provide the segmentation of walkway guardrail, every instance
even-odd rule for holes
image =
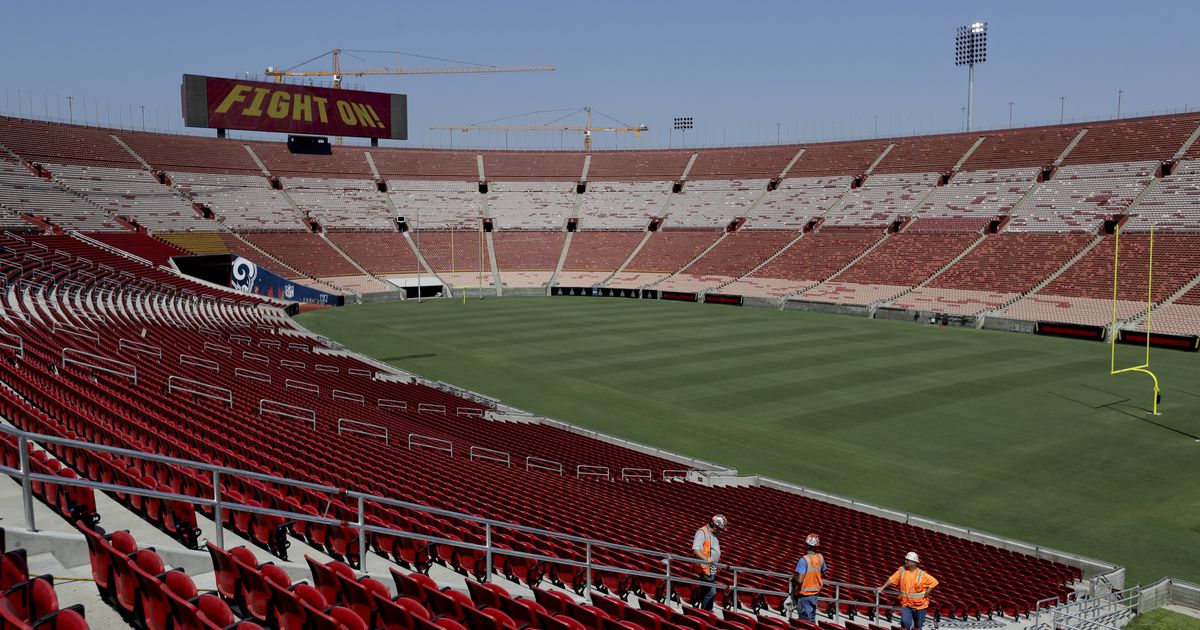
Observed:
[[[787,598],[787,591],[745,586],[744,577],[752,575],[786,582],[790,574],[720,563],[717,571],[728,574],[728,582],[708,582],[697,578],[698,567],[707,563],[691,557],[527,526],[336,487],[196,461],[29,432],[0,424],[0,434],[15,436],[20,454],[18,470],[0,464],[0,473],[20,479],[25,525],[31,531],[37,531],[33,501],[33,483],[68,486],[188,503],[213,508],[214,544],[224,548],[224,512],[229,511],[274,516],[290,520],[357,529],[359,540],[359,567],[366,572],[370,549],[368,535],[392,536],[484,553],[484,580],[490,580],[496,568],[495,555],[532,560],[540,563],[578,568],[586,577],[580,594],[593,590],[597,572],[663,581],[663,597],[669,602],[680,585],[715,588],[727,592],[740,607],[739,594],[748,593]],[[29,453],[31,444],[45,449],[49,445],[104,453],[206,472],[211,476],[211,497],[204,497],[89,480],[36,473],[31,470]],[[226,499],[222,493],[222,479],[241,478],[313,491],[344,500],[355,506],[353,521],[303,512],[243,504]],[[394,507],[477,524],[484,529],[484,545],[367,523],[368,505]],[[583,546],[584,561],[521,551],[495,546],[492,535],[498,530],[530,534]],[[836,619],[843,604],[876,612],[893,610],[891,604],[881,603],[879,591],[866,586],[826,581],[826,586],[833,589],[833,597],[819,597],[819,601],[830,603]],[[598,550],[622,552],[655,560],[652,566],[662,565],[662,571],[647,571],[609,565],[594,560]]]

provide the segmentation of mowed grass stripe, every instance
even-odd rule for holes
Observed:
[[[1108,375],[1108,346],[1094,343],[816,314],[649,301],[555,298],[511,298],[460,303],[448,300],[359,306],[304,314],[302,323],[353,348],[418,373],[486,393],[532,411],[756,473],[1112,561],[1128,566],[1130,580],[1145,582],[1163,575],[1200,580],[1200,446],[1187,436],[1147,423],[1150,382],[1144,375]],[[1153,420],[1187,433],[1200,434],[1200,356],[1155,350],[1152,361],[1164,385],[1163,415]],[[1121,348],[1117,363],[1135,365],[1143,355],[1138,348]]]

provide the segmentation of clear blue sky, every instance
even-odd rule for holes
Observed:
[[[966,69],[953,66],[954,27],[981,19],[989,23],[989,60],[976,69],[975,128],[1006,127],[1012,100],[1015,125],[1058,121],[1062,96],[1066,96],[1066,120],[1115,116],[1119,89],[1124,89],[1123,113],[1200,108],[1195,46],[1200,3],[1194,0],[1128,1],[908,1],[804,2],[654,1],[424,2],[191,2],[187,3],[5,2],[0,34],[7,54],[0,56],[1,110],[67,118],[66,95],[73,95],[76,120],[86,99],[88,120],[140,126],[140,105],[146,105],[147,126],[180,132],[179,84],[182,73],[224,76],[295,64],[332,48],[402,51],[489,64],[553,64],[554,73],[387,77],[354,80],[367,89],[409,94],[411,145],[446,146],[449,133],[428,131],[430,124],[476,122],[532,111],[589,105],[629,124],[648,124],[652,131],[639,139],[624,134],[614,144],[622,148],[667,146],[672,116],[691,115],[697,121],[687,145],[753,144],[867,136],[879,136],[959,130],[966,98]],[[511,148],[558,148],[559,134],[508,134]],[[455,145],[504,147],[504,134],[455,134]],[[363,54],[343,64],[389,65],[395,56]],[[437,61],[404,57],[404,66],[445,65]],[[597,148],[614,147],[612,133],[596,137]],[[579,146],[579,136],[562,138],[567,147]]]

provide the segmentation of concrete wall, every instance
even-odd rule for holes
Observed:
[[[808,301],[804,300],[787,300],[784,306],[784,310],[793,310],[835,314],[850,315],[861,317],[870,317],[870,309],[868,306],[836,304],[832,303]]]
[[[1036,322],[1004,318],[1000,317],[986,317],[983,324],[983,329],[1028,333],[1034,333]]]
[[[743,305],[753,307],[764,308],[779,309],[779,300],[775,298],[751,297],[743,297]]]

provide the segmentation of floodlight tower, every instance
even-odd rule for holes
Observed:
[[[967,131],[971,131],[973,116],[973,81],[974,67],[976,63],[986,62],[987,22],[976,22],[966,26],[958,27],[955,42],[955,66],[965,65],[969,66],[967,113]]]

